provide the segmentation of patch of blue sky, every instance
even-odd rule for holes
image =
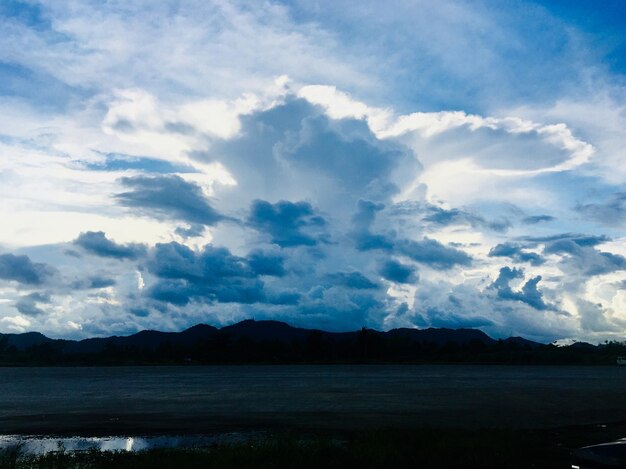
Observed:
[[[603,64],[609,67],[610,72],[626,75],[626,2],[622,0],[604,0],[600,2],[596,0],[541,0],[537,2],[553,14],[591,36],[591,40],[596,46],[596,50],[603,55],[602,60]]]
[[[87,97],[87,93],[83,90],[68,85],[45,73],[39,72],[15,63],[0,62],[0,97],[5,96],[19,99],[28,103],[35,108],[55,112],[63,112],[75,100]]]
[[[92,163],[84,163],[86,169],[97,171],[127,171],[134,170],[146,173],[164,174],[183,173],[193,173],[197,172],[193,167],[145,156],[137,156],[114,153],[109,153],[104,155],[104,161]]]
[[[527,2],[501,2],[485,0],[466,4],[462,2],[402,2],[390,10],[386,5],[371,1],[359,2],[359,7],[347,8],[346,1],[323,4],[301,0],[287,1],[294,19],[300,22],[312,22],[331,32],[354,59],[365,51],[372,62],[378,61],[377,70],[383,70],[380,100],[394,103],[394,107],[401,112],[452,110],[480,113],[537,102],[545,103],[578,88],[585,79],[583,63],[590,59],[569,24],[555,18],[540,6]]]
[[[607,202],[615,193],[623,192],[623,186],[609,184],[598,177],[583,174],[573,171],[563,171],[565,172],[547,173],[539,175],[534,178],[533,185],[538,188],[549,188],[553,198],[559,201],[557,205],[553,206],[553,213],[547,213],[557,217],[556,221],[550,224],[549,229],[556,231],[562,231],[581,232],[587,234],[604,234],[610,237],[623,237],[623,227],[613,227],[600,223],[577,210],[579,206],[592,203],[602,204]],[[544,226],[533,226],[532,229],[540,229]],[[532,185],[527,190],[532,191]]]
[[[40,5],[32,1],[10,0],[2,0],[0,3],[0,17],[6,18],[26,25],[34,29],[48,29],[50,26],[50,21],[45,15]]]

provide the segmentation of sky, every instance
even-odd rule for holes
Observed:
[[[296,326],[332,330],[450,327],[478,328],[496,338],[519,336],[545,342],[566,338],[597,342],[626,339],[626,3],[620,0],[507,0],[303,1],[141,0],[0,0],[0,333],[38,331],[52,337],[75,338],[133,333],[143,329],[178,331],[201,322],[220,326],[251,318],[281,320]]]

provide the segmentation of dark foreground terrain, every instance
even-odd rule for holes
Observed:
[[[0,368],[0,434],[45,435],[139,435],[218,434],[226,432],[259,432],[259,438],[200,450],[167,449],[136,453],[60,453],[17,457],[18,452],[2,456],[2,467],[349,467],[504,467],[567,467],[572,448],[626,437],[626,367],[450,365],[250,365],[246,366],[58,367]]]
[[[340,434],[319,434],[315,435],[275,434],[256,441],[198,449],[179,449],[153,450],[135,453],[94,451],[75,453],[60,451],[42,456],[21,455],[18,448],[0,454],[0,469],[42,468],[53,469],[86,468],[321,468],[538,468],[570,468],[572,450],[583,445],[611,440],[626,433],[626,423],[606,426],[584,426],[537,430],[485,429],[481,430],[428,428],[401,430],[382,429]]]

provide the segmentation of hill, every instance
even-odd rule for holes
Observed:
[[[496,363],[534,364],[561,363],[613,364],[617,355],[626,355],[626,345],[614,343],[595,346],[589,344],[560,347],[538,343],[521,337],[512,337],[502,340],[495,340],[480,330],[436,328],[420,329],[399,328],[384,332],[364,328],[358,331],[336,332],[294,327],[283,322],[246,320],[220,329],[203,323],[180,332],[143,331],[127,336],[116,336],[78,340],[51,339],[37,332],[18,334],[0,334],[0,365],[67,365],[164,364],[192,363],[203,364],[248,363]]]

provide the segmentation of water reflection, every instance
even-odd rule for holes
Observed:
[[[237,432],[217,435],[177,435],[143,436],[73,437],[0,435],[0,451],[18,447],[23,454],[37,455],[57,451],[130,451],[139,451],[157,448],[200,448],[217,444],[240,443],[260,436],[258,432],[241,433]]]

